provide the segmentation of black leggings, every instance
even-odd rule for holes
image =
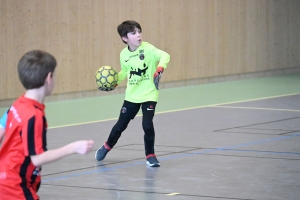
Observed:
[[[112,129],[108,138],[107,143],[111,148],[116,144],[122,133],[127,127],[130,121],[130,120],[134,119],[140,108],[141,106],[142,108],[143,116],[142,121],[142,125],[144,132],[144,138],[145,152],[146,156],[150,154],[154,154],[155,132],[154,130],[153,119],[157,102],[150,101],[141,103],[133,103],[125,100],[121,109],[119,118],[117,122]]]

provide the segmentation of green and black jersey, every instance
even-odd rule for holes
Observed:
[[[148,101],[153,101],[157,102],[158,98],[158,90],[156,90],[153,80],[153,76],[156,71],[156,68],[159,66],[166,68],[168,63],[170,60],[170,55],[147,42],[142,42],[141,46],[140,46],[133,52],[129,51],[128,46],[121,51],[120,56],[121,71],[118,74],[118,84],[124,80],[127,76],[127,85],[125,97],[125,100],[135,103],[140,103]]]

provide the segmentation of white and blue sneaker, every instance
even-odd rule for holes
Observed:
[[[111,149],[105,142],[95,153],[95,158],[98,162],[99,161],[103,160],[106,156],[106,155]]]
[[[146,158],[147,161],[146,164],[151,167],[160,167],[160,164],[158,160],[157,159],[155,154],[149,154]]]

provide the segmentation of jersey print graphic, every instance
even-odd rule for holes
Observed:
[[[145,75],[148,68],[144,62],[144,69],[137,69],[137,72],[136,70],[132,70],[130,71],[130,75],[129,79],[131,79],[132,75],[142,76]]]
[[[135,85],[142,81],[147,80],[149,80],[149,74],[147,74],[148,66],[147,67],[145,63],[143,65],[144,68],[142,69],[139,68],[135,70],[134,71],[132,67],[131,66],[131,70],[129,74],[130,74],[129,78],[129,82],[131,85]]]

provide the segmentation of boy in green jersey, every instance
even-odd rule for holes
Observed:
[[[131,120],[135,117],[141,107],[143,113],[142,124],[144,132],[144,140],[146,159],[146,165],[153,167],[159,167],[160,165],[157,159],[154,151],[155,133],[153,123],[153,119],[158,98],[158,88],[159,80],[170,59],[170,55],[162,50],[158,49],[149,43],[142,41],[142,29],[139,23],[134,21],[129,20],[124,22],[118,26],[117,30],[122,40],[128,46],[121,51],[120,56],[121,71],[118,74],[118,84],[124,80],[127,76],[127,85],[124,102],[121,109],[119,119],[112,129],[107,141],[96,151],[95,156],[96,160],[100,161],[104,159],[107,153],[112,149]]]

